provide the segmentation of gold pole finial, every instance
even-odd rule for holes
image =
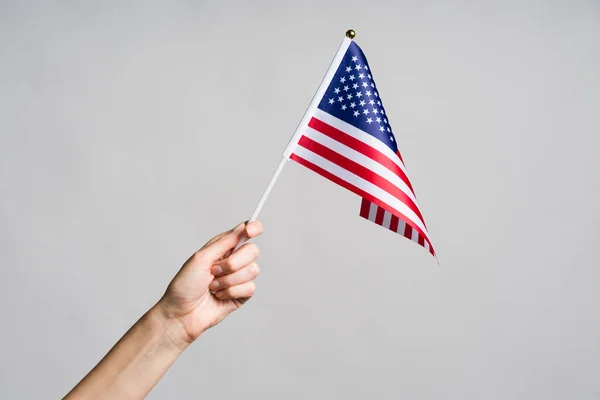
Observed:
[[[350,39],[354,39],[354,38],[356,35],[355,31],[351,29],[349,29],[346,33],[346,37],[348,37]]]

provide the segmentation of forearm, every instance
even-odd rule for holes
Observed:
[[[141,319],[136,322],[103,359],[66,397],[66,399],[95,399],[108,398],[131,399],[142,399],[151,390],[186,347],[188,343],[182,339],[181,328],[176,321],[166,318],[158,305],[148,311]]]
[[[207,329],[217,324],[251,298],[255,289],[254,280],[260,271],[255,261],[259,253],[257,245],[247,243],[234,253],[233,250],[242,238],[253,238],[262,233],[262,225],[257,220],[247,224],[241,223],[235,228],[216,236],[189,258],[171,282],[161,300],[138,321],[130,329],[91,372],[68,394],[64,399],[141,399],[145,397],[189,344],[197,338]]]

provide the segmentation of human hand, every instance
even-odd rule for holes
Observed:
[[[232,252],[237,243],[245,234],[248,239],[262,234],[263,230],[260,221],[254,221],[247,224],[241,223],[232,230],[217,235],[189,258],[171,282],[158,304],[159,308],[169,320],[176,321],[182,329],[182,338],[188,345],[206,330],[217,324],[247,301],[254,293],[256,287],[253,281],[259,273],[259,268],[255,261],[259,254],[259,247],[253,243],[246,243],[234,253]]]
[[[233,249],[242,237],[253,238],[262,233],[263,229],[259,221],[239,224],[232,230],[216,236],[189,258],[171,282],[161,300],[138,320],[90,373],[75,386],[65,398],[71,399],[92,398],[144,398],[186,347],[207,329],[217,324],[247,301],[253,295],[255,288],[253,281],[259,271],[255,260],[259,253],[258,246],[249,242],[233,253]]]

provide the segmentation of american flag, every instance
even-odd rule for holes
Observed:
[[[436,255],[431,242],[424,219],[420,210],[395,138],[370,67],[362,50],[353,40],[345,39],[324,80],[286,152],[289,158],[362,197],[360,216],[401,235],[421,245],[432,254]]]

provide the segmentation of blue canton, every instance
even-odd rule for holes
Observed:
[[[375,137],[385,144],[396,153],[397,149],[396,142],[369,66],[365,55],[356,43],[352,41],[324,96],[321,100],[318,108],[338,118]]]

